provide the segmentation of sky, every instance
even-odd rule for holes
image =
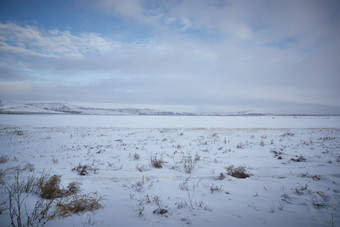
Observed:
[[[197,112],[229,112],[247,110],[276,113],[299,113],[340,114],[340,1],[334,0],[120,0],[0,0],[0,99],[28,101],[36,100],[72,102],[115,103],[134,105],[192,106]]]

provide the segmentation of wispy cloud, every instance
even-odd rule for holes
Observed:
[[[29,56],[47,57],[56,58],[82,58],[96,54],[101,54],[119,47],[119,44],[105,39],[92,33],[82,33],[78,35],[73,35],[68,31],[61,31],[56,29],[52,30],[44,30],[31,26],[22,26],[12,23],[0,23],[0,50],[2,54],[21,54]]]

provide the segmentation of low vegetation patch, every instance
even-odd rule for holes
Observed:
[[[236,147],[236,148],[241,149],[243,149],[245,145],[243,143],[239,143]]]
[[[66,189],[61,189],[60,186],[60,182],[61,176],[55,175],[54,175],[47,179],[44,177],[40,178],[38,188],[39,186],[40,194],[41,198],[46,199],[53,199],[60,198],[76,194],[79,192],[79,187],[75,182],[71,182]]]
[[[307,184],[303,186],[299,184],[299,186],[294,188],[296,193],[299,195],[305,194],[303,193],[308,190],[309,185],[307,185]]]
[[[283,134],[279,136],[282,137],[293,137],[295,134],[296,133],[286,132]]]
[[[13,133],[16,135],[21,136],[24,134],[22,130],[15,130]]]
[[[151,156],[151,165],[155,168],[163,168],[164,161],[163,160],[158,158],[157,156],[153,156],[152,158]]]
[[[78,164],[78,166],[73,168],[72,167],[72,171],[77,171],[79,175],[83,176],[88,175],[90,171],[94,171],[92,172],[97,173],[98,169],[91,166],[84,164],[86,165]]]
[[[291,161],[298,162],[302,162],[306,161],[306,158],[304,156],[300,155],[298,158],[296,155],[296,158],[291,158]]]
[[[280,160],[282,159],[282,152],[274,150],[272,150],[270,151],[274,154],[274,158],[276,158]]]
[[[221,191],[222,187],[222,185],[220,186],[219,187],[213,184],[210,186],[210,192],[212,193]]]
[[[83,212],[97,210],[103,206],[99,203],[104,197],[98,197],[96,193],[92,193],[83,195],[79,195],[79,187],[77,183],[72,182],[65,188],[60,187],[61,176],[57,175],[50,176],[49,174],[44,172],[39,178],[32,175],[24,179],[21,179],[20,174],[23,170],[20,168],[14,168],[12,173],[14,176],[14,181],[11,183],[7,183],[4,188],[5,195],[0,205],[0,213],[7,211],[11,220],[11,226],[42,226],[55,217],[64,217]],[[27,200],[30,201],[28,204]]]
[[[195,164],[194,165],[194,161],[193,161],[191,156],[185,156],[187,157],[183,157],[182,162],[183,160],[183,167],[185,172],[190,174],[194,168]]]
[[[34,176],[30,176],[25,180],[20,180],[20,168],[16,168],[13,172],[14,177],[14,181],[11,183],[7,183],[5,187],[5,192],[7,197],[4,201],[4,207],[9,213],[10,218],[11,222],[11,226],[37,226],[44,225],[47,221],[51,219],[52,215],[52,209],[53,200],[46,200],[40,197],[39,197],[32,201],[33,207],[31,205],[30,209],[27,209],[26,199],[31,196],[39,193],[39,179]]]
[[[3,185],[6,183],[3,181],[3,177],[5,176],[5,171],[7,170],[0,169],[0,184]]]
[[[227,174],[233,177],[238,178],[247,178],[251,176],[246,172],[246,168],[247,167],[243,166],[234,167],[234,165],[230,165],[232,166],[227,167]]]
[[[7,155],[1,155],[0,158],[0,164],[6,163],[9,159]]]
[[[225,179],[225,175],[222,173],[220,173],[219,178],[219,180],[221,180]]]
[[[301,176],[299,177],[306,178],[310,178],[314,180],[320,180],[321,178],[321,176],[316,174],[314,175],[312,175],[307,172],[307,173],[299,175]]]
[[[91,212],[99,209],[103,207],[100,202],[103,200],[103,196],[99,196],[95,193],[88,193],[90,194],[79,195],[75,195],[71,197],[67,197],[59,200],[57,200],[56,207],[56,212],[54,216],[63,217],[67,217],[73,215],[71,214],[76,214],[83,213],[89,211]]]
[[[144,172],[148,170],[149,169],[146,169],[144,165],[141,166],[137,165],[136,168],[139,172]]]
[[[155,196],[153,199],[153,203],[157,205],[158,206],[157,209],[156,208],[153,212],[153,214],[157,214],[164,215],[167,217],[167,216],[169,212],[168,210],[163,207],[159,196]]]

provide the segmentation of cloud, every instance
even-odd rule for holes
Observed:
[[[0,81],[23,81],[31,79],[28,75],[23,75],[21,72],[20,74],[20,70],[15,70],[11,68],[5,66],[1,66],[1,63],[0,65]]]
[[[115,1],[103,0],[93,1],[87,0],[84,4],[91,10],[115,17],[122,17],[123,25],[140,24],[130,28],[143,31],[148,26],[152,34],[141,41],[137,35],[129,39],[118,39],[120,33],[113,36],[91,33],[73,33],[69,30],[49,29],[13,23],[0,23],[0,79],[3,93],[24,97],[37,97],[41,96],[58,97],[71,97],[78,100],[95,100],[125,103],[205,105],[212,106],[250,106],[279,108],[272,103],[284,103],[287,108],[296,109],[298,104],[303,104],[308,109],[325,106],[339,107],[340,93],[338,87],[340,83],[338,62],[340,50],[339,39],[340,16],[336,13],[339,8],[336,1],[247,1],[208,1],[200,0],[166,1]],[[112,17],[108,16],[108,23]]]
[[[125,20],[136,21],[139,23],[142,23],[150,25],[154,24],[153,18],[148,15],[147,8],[142,4],[148,1],[132,0],[126,0],[122,1],[118,0],[83,0],[78,2],[78,6],[84,7],[93,8],[107,14],[116,15],[122,16]]]
[[[56,29],[52,30],[44,30],[31,26],[22,26],[12,23],[0,23],[0,51],[4,54],[22,54],[26,56],[60,58],[83,58],[94,54],[103,53],[113,50],[119,46],[119,44],[105,39],[92,33],[83,33],[76,35],[71,34],[70,31],[61,31]]]

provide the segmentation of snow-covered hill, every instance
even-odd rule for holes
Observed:
[[[111,107],[107,104],[103,107],[97,104],[85,103],[76,103],[48,102],[31,102],[27,103],[4,100],[0,100],[0,114],[70,114],[93,115],[143,115],[176,116],[275,116],[273,115],[282,116],[316,116],[315,114],[310,115],[300,114],[276,114],[260,112],[255,110],[248,110],[233,112],[189,112],[173,111],[154,109],[149,108],[123,107]]]
[[[6,101],[2,101],[0,104],[0,113],[7,114],[72,114],[95,115],[192,115],[189,113],[182,113],[156,110],[147,108],[102,108],[90,107],[75,105],[67,103],[54,102],[46,103],[21,103]]]

